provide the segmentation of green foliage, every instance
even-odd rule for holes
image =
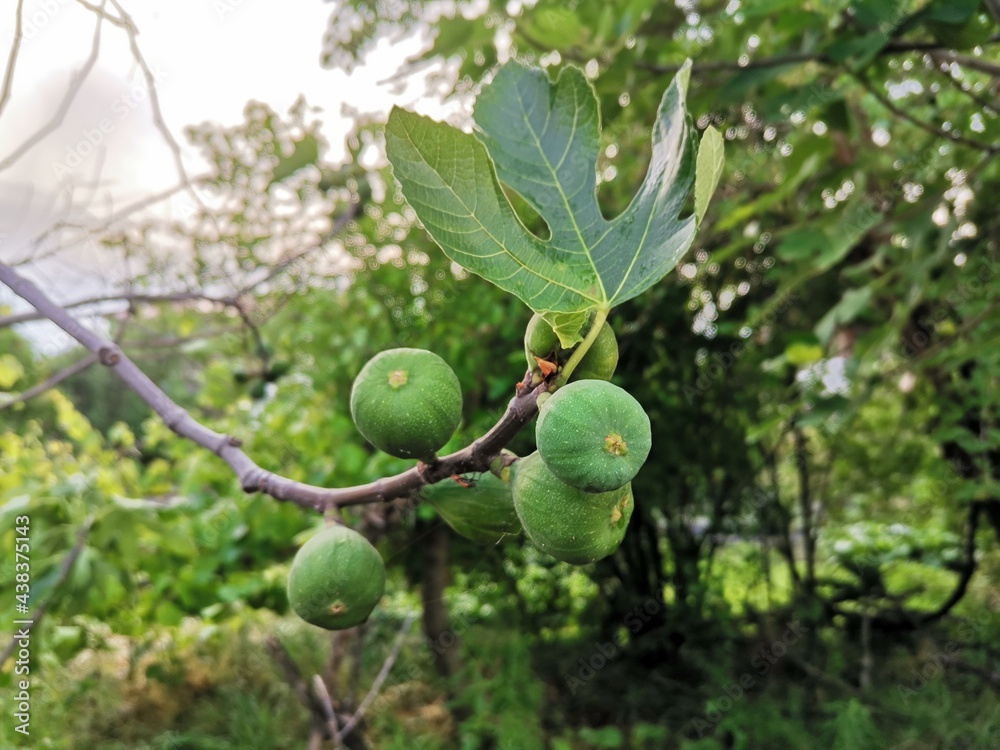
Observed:
[[[386,136],[394,170],[361,167],[361,150],[382,145],[379,126],[361,126],[348,137],[349,165],[332,164],[313,112],[301,101],[285,116],[252,102],[236,126],[201,125],[190,134],[214,175],[203,184],[214,196],[180,222],[135,221],[101,239],[135,258],[169,239],[191,266],[154,264],[129,287],[227,289],[268,273],[288,247],[308,249],[335,219],[353,216],[320,260],[291,263],[273,285],[245,298],[266,347],[225,312],[163,305],[123,332],[122,345],[169,395],[214,429],[239,435],[264,468],[322,486],[361,484],[412,466],[359,441],[348,409],[352,377],[379,350],[420,346],[439,352],[462,383],[462,421],[446,449],[464,446],[491,427],[524,369],[519,342],[528,316],[521,301],[457,267],[418,228],[419,219],[456,259],[495,272],[477,246],[459,259],[421,203],[480,194],[493,203],[504,243],[542,260],[555,247],[575,249],[572,219],[587,242],[572,268],[545,275],[565,282],[571,341],[586,333],[583,310],[617,305],[608,320],[621,348],[614,381],[638,398],[650,416],[654,456],[632,480],[638,504],[617,552],[592,566],[573,568],[513,539],[499,550],[452,538],[447,600],[465,661],[450,708],[472,712],[468,721],[453,723],[433,653],[411,636],[392,671],[399,699],[364,728],[372,747],[731,747],[986,747],[998,734],[996,697],[977,674],[996,670],[985,644],[996,643],[994,530],[982,515],[975,575],[951,617],[911,634],[892,629],[949,599],[965,563],[963,532],[970,504],[996,501],[1000,361],[995,206],[1000,167],[991,146],[1000,140],[989,73],[964,63],[925,66],[927,44],[994,65],[996,24],[983,2],[876,2],[700,4],[694,12],[645,0],[515,3],[482,4],[337,3],[328,62],[353,64],[382,32],[404,35],[427,23],[432,44],[414,63],[448,61],[461,97],[494,72],[474,113],[478,132],[465,136],[396,109]],[[38,728],[52,747],[301,747],[309,719],[276,671],[260,662],[262,631],[237,647],[232,628],[248,624],[287,636],[289,623],[265,615],[286,610],[287,568],[308,522],[299,510],[245,494],[220,460],[183,443],[121,391],[105,368],[94,367],[41,397],[0,412],[0,542],[10,549],[12,516],[32,513],[33,605],[52,597],[46,618],[33,637],[42,674]],[[660,185],[691,252],[675,267],[660,254],[646,292],[625,302],[587,288],[604,271],[587,231],[617,226],[651,200],[650,124],[655,136],[685,133],[680,172]],[[425,551],[413,543],[417,517],[438,513],[429,504],[386,513],[387,597],[339,677],[359,671],[364,692],[394,637],[396,609],[418,607]],[[0,404],[74,361],[39,356],[14,331],[0,330]],[[586,128],[561,128],[552,143],[524,139],[533,120],[496,106],[523,102],[543,111],[585,113]],[[752,661],[795,614],[812,630],[762,677]],[[618,635],[622,645],[575,695],[565,680]],[[312,636],[289,645],[310,675],[322,671],[331,645]],[[873,613],[871,688],[859,691],[861,613]],[[57,570],[86,520],[94,519],[83,551],[66,583],[56,587]],[[544,166],[570,133],[578,138],[565,180]],[[723,701],[744,672],[758,680],[728,711]],[[695,63],[688,86],[682,72],[664,109],[663,87],[689,56]],[[406,168],[443,191],[411,197]],[[632,240],[606,256],[612,272],[640,246]],[[432,159],[439,142],[470,152],[475,174],[449,150]],[[690,723],[711,707],[722,712],[700,732]],[[685,108],[704,135],[696,157]],[[534,449],[529,429],[511,447],[525,456]],[[184,649],[161,645],[194,629]],[[583,94],[572,107],[551,92]],[[554,70],[532,73],[508,58]],[[423,151],[401,137],[423,133]]]
[[[582,328],[590,310],[607,311],[647,290],[675,266],[694,240],[694,220],[677,218],[695,176],[692,130],[684,107],[690,72],[685,66],[663,95],[654,132],[649,173],[629,209],[610,222],[604,219],[597,201],[595,171],[600,133],[598,105],[591,85],[580,69],[566,67],[553,84],[544,71],[511,64],[504,67],[477,98],[476,121],[481,133],[478,138],[397,108],[391,113],[386,132],[388,155],[407,199],[433,238],[454,261],[514,294],[547,320],[567,348],[582,340]],[[516,190],[544,219],[551,235],[545,241],[527,231],[502,192],[498,180]],[[704,163],[715,177],[721,155],[714,140],[716,147]],[[699,206],[707,200],[711,177],[699,197]]]
[[[522,529],[515,510],[509,482],[489,473],[485,473],[427,486],[420,491],[423,497],[457,533],[480,544],[495,545],[519,535]]]

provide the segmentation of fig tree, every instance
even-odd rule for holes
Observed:
[[[460,421],[462,409],[462,394],[457,376],[443,359],[430,351],[408,348],[385,350],[375,356],[362,368],[353,385],[350,400],[352,418],[361,434],[376,447],[391,455],[402,458],[428,459],[450,439]]]
[[[324,529],[308,540],[296,554],[288,576],[287,591],[290,605],[299,617],[312,624],[332,630],[349,628],[364,622],[382,597],[385,588],[386,574],[384,563],[377,550],[358,532],[340,525],[333,525]]]
[[[630,484],[610,492],[588,493],[566,484],[553,475],[537,452],[515,462],[511,468],[513,497],[516,511],[527,536],[536,547],[559,560],[573,564],[586,564],[610,555],[621,543],[633,510],[633,498]]]
[[[617,343],[613,330],[605,320],[596,338],[570,377],[571,381],[587,379],[609,380],[614,373],[619,355]],[[529,368],[536,372],[540,369],[536,358],[549,361],[561,368],[572,354],[573,349],[561,349],[557,335],[545,320],[536,313],[527,324],[524,341],[526,360]]]
[[[569,485],[588,492],[606,492],[622,486],[631,481],[646,460],[651,448],[651,431],[649,418],[635,398],[618,386],[599,380],[581,380],[561,387],[543,403],[536,426],[536,445],[542,459],[555,476]]]

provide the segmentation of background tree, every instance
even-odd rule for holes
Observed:
[[[310,726],[258,655],[261,632],[279,631],[301,668],[323,671],[336,710],[356,709],[410,611],[424,605],[424,647],[412,633],[369,715],[364,735],[376,746],[453,746],[453,731],[469,746],[690,747],[769,746],[983,746],[995,735],[997,522],[997,218],[988,197],[997,193],[998,14],[992,2],[723,3],[583,2],[461,5],[337,3],[324,46],[327,65],[350,65],[383,35],[433,34],[433,45],[401,75],[434,69],[460,102],[497,63],[513,57],[548,67],[581,66],[597,88],[603,119],[600,198],[607,217],[625,209],[646,168],[650,124],[665,83],[687,56],[695,60],[689,106],[700,128],[712,122],[726,135],[727,166],[695,247],[672,279],[611,315],[623,352],[616,378],[652,415],[654,454],[636,480],[637,507],[620,553],[587,569],[570,571],[521,543],[487,551],[453,535],[426,504],[373,506],[352,516],[388,553],[391,601],[366,629],[322,644],[267,614],[284,610],[284,572],[308,519],[297,509],[244,493],[222,463],[178,440],[134,405],[111,417],[103,368],[71,374],[52,389],[4,409],[1,491],[4,519],[30,504],[42,566],[34,573],[41,599],[85,526],[88,543],[56,591],[40,632],[54,672],[72,657],[130,635],[136,665],[164,627],[178,645],[142,664],[148,680],[173,687],[147,727],[79,724],[85,681],[51,693],[78,735],[147,743],[170,728],[204,734],[204,724],[170,718],[203,684],[226,721],[211,733],[236,745],[240,726],[256,728],[258,746],[283,746],[289,725]],[[130,219],[111,231],[93,226],[113,254],[156,259],[168,247],[186,262],[156,265],[125,282],[108,330],[172,398],[220,432],[239,434],[265,469],[311,484],[345,487],[397,472],[408,465],[372,451],[353,433],[346,401],[352,378],[373,353],[398,345],[432,348],[455,367],[467,399],[456,448],[495,423],[524,364],[519,341],[529,314],[520,303],[452,267],[402,204],[384,164],[361,168],[359,150],[382,145],[380,123],[359,123],[346,165],[327,163],[326,146],[305,104],[284,116],[252,103],[239,127],[202,126],[190,134],[213,166],[186,222]],[[0,385],[19,395],[86,360],[38,358],[8,329],[0,362]],[[199,679],[197,651],[183,640],[194,629],[205,639],[245,632],[250,655],[234,656],[236,681]],[[270,728],[252,704],[232,704],[231,684],[256,697],[277,689],[284,707]],[[805,635],[781,641],[791,622]],[[530,433],[511,448],[530,453]],[[599,650],[623,634],[611,657]],[[540,220],[516,203],[529,227]],[[218,645],[202,661],[220,664]]]

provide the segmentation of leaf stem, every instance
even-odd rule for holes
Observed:
[[[599,334],[607,318],[609,310],[599,308],[596,312],[591,326],[585,338],[577,347],[564,366],[555,383],[556,388],[560,387],[566,383]]]

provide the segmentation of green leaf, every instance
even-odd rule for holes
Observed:
[[[653,131],[651,164],[637,196],[622,214],[609,221],[602,215],[596,196],[596,170],[600,131],[598,104],[592,85],[578,68],[566,67],[553,84],[544,71],[510,62],[480,94],[475,110],[476,136],[395,107],[386,126],[387,154],[405,196],[430,235],[452,260],[515,295],[550,322],[566,349],[583,339],[580,331],[591,310],[607,310],[644,292],[671,270],[691,245],[695,232],[695,216],[678,216],[694,182],[694,131],[684,105],[691,67],[686,63],[664,94]],[[526,230],[501,188],[500,181],[521,195],[546,222],[551,236],[545,240]]]
[[[317,164],[319,157],[319,142],[315,135],[307,133],[300,140],[293,143],[291,154],[280,156],[274,168],[270,184],[285,180],[299,170],[311,164]]]
[[[24,373],[24,369],[19,360],[11,354],[5,354],[0,357],[0,390],[8,390],[17,383]]]
[[[472,478],[472,487],[467,487],[460,483],[450,480],[427,486],[420,493],[428,502],[458,534],[482,544],[493,545],[521,533],[521,525],[515,509],[509,484],[491,474],[487,473]]]
[[[800,368],[818,362],[823,358],[824,352],[823,348],[818,345],[803,343],[793,343],[786,348],[785,353],[785,357],[788,362],[796,367]]]
[[[724,162],[724,141],[721,135],[711,124],[703,133],[699,148],[696,165],[695,190],[695,210],[696,222],[700,225],[722,173]]]
[[[835,62],[848,64],[858,68],[868,65],[885,46],[888,42],[888,36],[882,31],[874,31],[862,36],[848,35],[832,44],[827,48],[826,53]]]
[[[773,16],[780,11],[785,11],[793,9],[798,13],[802,12],[802,3],[798,0],[759,0],[740,10],[746,18],[755,18],[765,16]]]
[[[579,41],[583,30],[580,20],[575,13],[565,8],[537,7],[535,12],[525,19],[523,24],[531,36],[553,49],[564,49],[572,46]]]

